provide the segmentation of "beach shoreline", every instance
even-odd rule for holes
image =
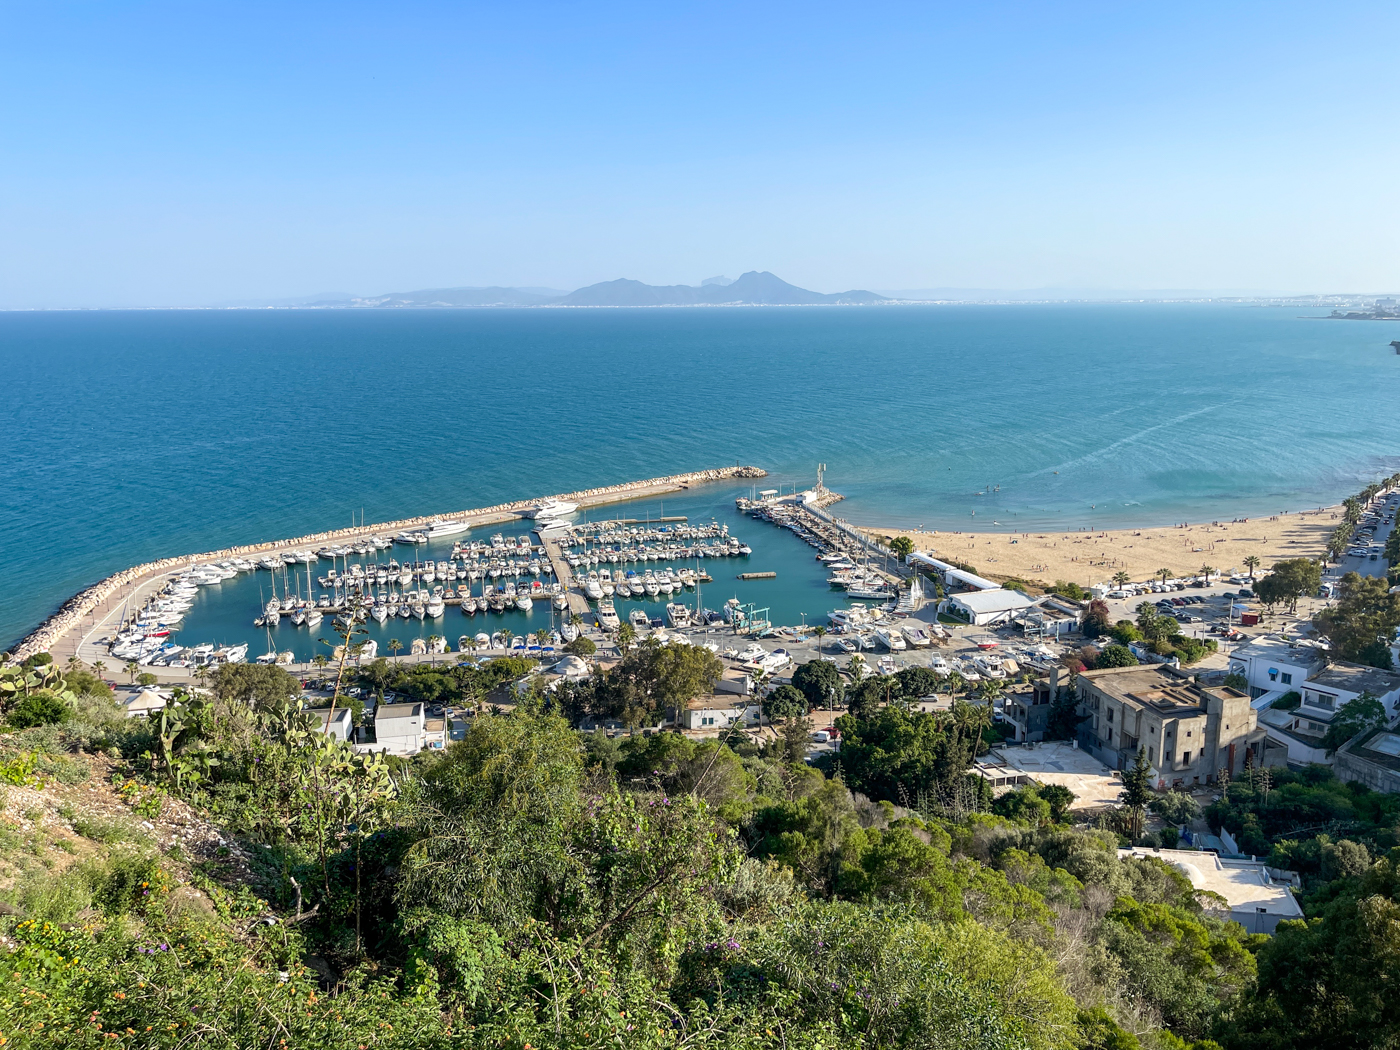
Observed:
[[[891,537],[908,536],[919,550],[944,560],[970,564],[982,576],[998,581],[1019,580],[1048,589],[1060,580],[1086,587],[1111,581],[1118,572],[1126,572],[1134,583],[1149,580],[1166,568],[1174,578],[1197,575],[1204,564],[1221,574],[1248,573],[1243,559],[1251,555],[1259,558],[1262,569],[1288,557],[1322,558],[1327,552],[1327,540],[1342,518],[1343,508],[1339,505],[1261,517],[1145,528],[1009,531],[892,529],[875,526],[858,526],[864,533],[885,543]]]

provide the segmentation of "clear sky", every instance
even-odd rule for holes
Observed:
[[[193,304],[336,291],[364,294],[438,286],[500,284],[569,288],[622,276],[667,284],[762,268],[814,289],[948,287],[1400,291],[1399,4],[1253,3],[721,3],[78,3],[48,2],[0,5],[0,307]]]

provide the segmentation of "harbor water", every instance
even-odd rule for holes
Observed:
[[[690,525],[721,524],[753,551],[746,556],[660,561],[638,565],[602,566],[616,571],[673,568],[703,569],[713,580],[678,594],[637,599],[615,598],[616,613],[625,623],[634,609],[643,609],[650,620],[663,622],[668,601],[718,611],[730,598],[779,624],[826,623],[827,611],[848,604],[844,592],[827,584],[828,571],[815,559],[816,551],[790,531],[738,513],[734,497],[751,493],[749,488],[720,483],[672,496],[611,505],[572,519],[579,522],[624,518],[636,521],[636,528],[674,528],[680,516]],[[292,652],[299,664],[332,653],[337,640],[331,614],[315,629],[294,625],[289,614],[281,617],[276,627],[253,626],[275,587],[278,596],[308,594],[307,565],[301,564],[274,571],[259,570],[199,589],[175,639],[183,647],[207,642],[220,647],[247,644],[249,660],[269,651]],[[390,617],[384,624],[369,618],[357,639],[374,639],[379,656],[391,656],[390,641],[398,640],[403,654],[409,654],[413,640],[440,636],[454,652],[461,636],[510,631],[515,638],[560,627],[569,614],[554,610],[549,599],[535,599],[530,610],[464,615],[458,606],[448,605],[441,618]],[[454,542],[489,543],[494,536],[530,538],[530,521],[489,526],[415,545],[398,544],[376,553],[336,561],[343,574],[348,564],[439,562],[451,557]],[[323,559],[310,565],[310,589],[315,598],[330,591],[316,582],[333,564]],[[740,580],[740,573],[775,572],[775,579]],[[519,578],[527,584],[536,577],[525,574]],[[482,594],[481,581],[471,591]],[[483,582],[500,585],[504,579]]]
[[[130,565],[162,557],[423,514],[445,512],[742,461],[769,469],[771,485],[812,485],[816,463],[828,463],[827,484],[849,497],[834,510],[855,522],[941,529],[1115,527],[1264,514],[1331,503],[1400,464],[1400,361],[1388,347],[1395,325],[1301,317],[1308,310],[1218,304],[601,310],[161,311],[0,313],[0,364],[8,381],[1,433],[0,566],[7,588],[0,610],[0,645],[14,642],[79,589]],[[824,610],[826,595],[803,595],[803,577],[779,562],[783,543],[808,560],[802,545],[767,525],[743,524],[754,571],[777,570],[777,580],[756,581],[779,623]],[[257,584],[240,579],[225,614],[200,626],[203,634],[249,630]],[[719,487],[690,512],[667,499],[667,513],[732,514],[732,493]]]

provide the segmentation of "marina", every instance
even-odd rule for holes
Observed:
[[[714,483],[676,496],[625,503],[595,521],[576,511],[562,518],[520,517],[511,522],[433,538],[418,529],[380,530],[317,545],[302,542],[255,556],[239,555],[155,574],[83,633],[83,658],[131,661],[160,676],[186,674],[199,666],[259,659],[299,668],[333,656],[338,632],[352,616],[367,657],[409,658],[465,648],[536,651],[567,643],[579,628],[626,622],[637,628],[720,628],[756,634],[784,622],[800,626],[824,622],[833,597],[825,565],[791,532],[762,529],[737,510],[733,488]],[[765,579],[716,584],[718,562],[745,563],[756,553],[776,569]],[[771,589],[778,574],[786,581],[780,592]]]

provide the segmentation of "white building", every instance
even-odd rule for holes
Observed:
[[[1243,925],[1248,932],[1272,934],[1281,920],[1303,918],[1303,910],[1291,891],[1291,882],[1275,875],[1264,863],[1244,860],[1224,859],[1211,852],[1136,847],[1117,851],[1120,857],[1154,857],[1176,868],[1188,877],[1196,889],[1217,894],[1228,903],[1231,919]]]
[[[326,733],[342,741],[348,741],[353,727],[353,712],[348,706],[338,706],[334,712],[334,719],[331,718],[331,708],[312,709],[306,712],[318,721],[314,728],[321,732]]]
[[[1035,605],[1037,601],[1018,591],[999,588],[987,590],[978,590],[949,595],[943,603],[944,609],[964,618],[973,626],[982,626],[1010,621]]]
[[[1312,674],[1322,669],[1326,664],[1325,652],[1314,645],[1290,643],[1276,636],[1263,636],[1232,652],[1229,657],[1230,672],[1241,674],[1247,679],[1250,696],[1254,699],[1272,692],[1281,695],[1287,692],[1301,689],[1302,683]]]
[[[374,723],[375,743],[358,745],[363,750],[406,756],[414,755],[423,749],[425,738],[424,705],[420,703],[382,704],[376,709]]]

